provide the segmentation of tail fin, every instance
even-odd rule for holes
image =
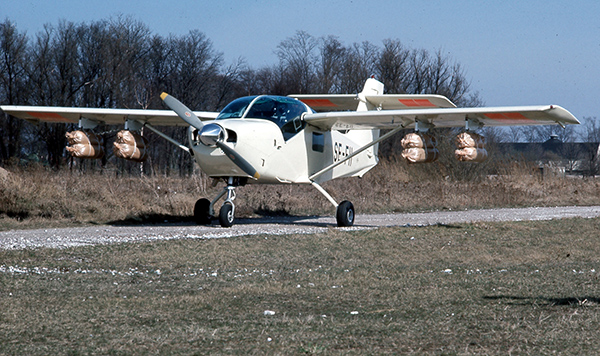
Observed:
[[[368,78],[365,83],[363,90],[361,93],[367,95],[383,95],[384,93],[384,84],[381,82],[373,78]]]
[[[384,95],[384,84],[373,78],[368,78],[365,83],[364,87],[362,91],[358,96],[359,100],[359,103],[356,111],[365,111],[372,110],[376,109],[375,106],[368,102],[365,97],[371,95]]]
[[[358,98],[359,102],[356,109],[357,112],[364,111],[375,110],[378,108],[366,99],[366,96],[383,95],[384,91],[384,84],[373,78],[368,78],[361,93],[358,94]],[[362,145],[368,144],[379,138],[380,130],[376,129],[370,130],[352,130],[347,133],[348,137],[350,137],[356,142]],[[374,144],[373,148],[368,148],[368,154],[369,160],[374,159],[375,165],[377,161],[378,144]]]

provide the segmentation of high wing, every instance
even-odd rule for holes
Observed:
[[[129,120],[135,120],[145,124],[146,123],[157,126],[189,126],[172,110],[119,109],[101,108],[54,107],[28,106],[0,106],[0,109],[6,113],[15,117],[23,119],[33,123],[39,123],[40,121],[58,123],[68,123],[77,124],[83,118],[94,121],[99,124],[106,124],[111,125],[122,124]],[[194,112],[200,119],[207,120],[215,119],[219,113],[215,112]]]
[[[464,127],[467,122],[488,126],[513,126],[557,124],[563,126],[570,124],[579,124],[578,120],[569,112],[560,106],[552,105],[545,106],[492,107],[458,108],[454,107],[444,108],[444,107],[409,109],[358,111],[329,112],[310,114],[305,115],[304,120],[309,124],[322,130],[379,129],[390,129],[400,127],[413,128],[419,124],[429,127]]]
[[[452,102],[445,97],[440,95],[388,94],[386,95],[365,95],[366,100],[380,110],[408,109],[433,108],[448,108],[457,107]],[[297,98],[309,106],[314,110],[319,112],[323,112],[356,110],[360,99],[358,95],[349,94],[331,95],[326,95],[296,94],[289,97]]]

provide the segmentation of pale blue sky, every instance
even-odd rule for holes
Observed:
[[[434,51],[440,49],[463,66],[474,90],[489,106],[555,104],[565,107],[579,118],[595,116],[600,117],[600,0],[569,1],[542,0],[466,1],[437,0],[433,1],[333,0],[270,1],[264,0],[235,1],[231,0],[192,1],[90,0],[0,0],[0,18],[15,22],[19,30],[34,35],[46,23],[56,25],[61,18],[75,22],[88,22],[122,14],[143,22],[155,33],[166,36],[170,34],[184,34],[195,28],[204,32],[229,63],[242,56],[255,68],[276,63],[275,48],[281,41],[302,29],[315,37],[335,35],[347,46],[355,42],[369,41],[379,46],[385,38],[400,39],[406,46]]]

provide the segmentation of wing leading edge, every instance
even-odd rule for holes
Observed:
[[[45,122],[62,123],[69,123],[76,124],[83,118],[95,121],[101,124],[115,125],[125,123],[128,119],[150,124],[156,126],[190,126],[179,118],[176,113],[170,110],[119,109],[101,108],[54,107],[28,106],[0,106],[0,109],[6,113],[15,117],[26,120],[33,123]],[[218,112],[194,112],[200,119],[207,120],[211,120],[217,118]]]

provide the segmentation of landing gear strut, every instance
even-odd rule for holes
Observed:
[[[235,206],[233,202],[236,197],[235,188],[240,185],[244,185],[246,182],[234,177],[227,178],[227,186],[218,194],[216,198],[211,201],[205,198],[199,199],[196,203],[194,209],[194,219],[197,224],[203,225],[210,224],[212,219],[216,217],[222,227],[229,227],[233,226],[235,219]],[[353,204],[349,201],[343,201],[339,204],[334,200],[332,196],[323,189],[319,184],[312,182],[311,184],[333,204],[336,209],[336,218],[338,227],[348,227],[354,225],[355,212]],[[214,206],[217,201],[225,196],[225,200],[219,211],[219,215],[215,216]]]
[[[217,196],[212,202],[205,198],[199,199],[196,203],[194,209],[194,219],[197,224],[203,225],[210,224],[213,217],[215,217],[214,204],[220,199],[225,196],[225,201],[219,211],[218,219],[222,227],[231,227],[234,223],[235,206],[233,202],[236,196],[235,192],[235,188],[240,185],[240,181],[233,178],[234,177],[229,177],[227,181],[227,185]]]
[[[310,183],[333,204],[336,208],[336,218],[338,227],[346,227],[353,226],[354,222],[355,213],[354,208],[352,203],[348,201],[344,201],[338,205],[337,203],[330,194],[325,191],[320,185],[315,182]]]

